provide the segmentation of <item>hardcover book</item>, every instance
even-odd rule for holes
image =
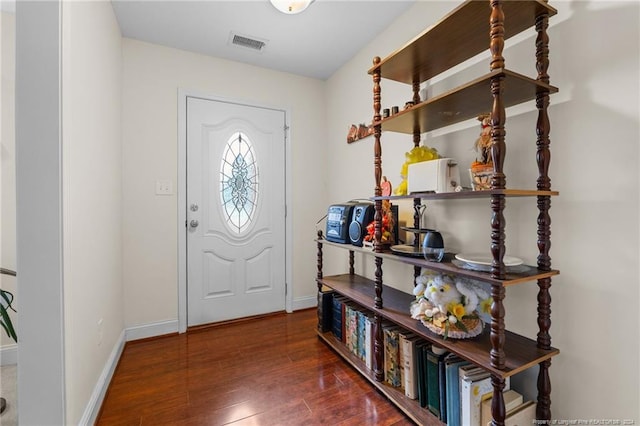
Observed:
[[[461,425],[480,426],[481,422],[481,401],[485,399],[493,394],[493,387],[491,382],[491,378],[488,372],[478,367],[477,370],[470,370],[463,374],[461,372],[460,383],[461,415]],[[510,376],[505,379],[505,391],[510,390]]]
[[[427,391],[427,408],[440,419],[442,419],[443,407],[443,403],[446,401],[441,401],[441,391],[440,386],[441,384],[440,363],[444,362],[447,352],[442,348],[433,345],[430,350],[427,351],[426,355]],[[442,383],[443,387],[446,384]]]
[[[373,369],[373,346],[375,326],[374,319],[372,316],[368,315],[365,318],[365,364],[368,369]]]
[[[517,392],[513,390],[503,391],[503,396],[505,407],[505,411],[507,414],[514,409],[524,403],[523,396]],[[481,406],[481,425],[485,426],[491,422],[492,418],[491,407],[492,397],[489,397],[482,401]]]
[[[462,359],[454,354],[449,354],[445,359],[446,392],[446,401],[447,423],[448,426],[461,426],[460,419],[460,403],[459,380],[458,369],[464,365],[469,365],[469,362]]]
[[[536,415],[536,403],[533,401],[527,401],[506,414],[505,422],[505,426],[521,426],[534,424],[534,420]]]
[[[384,347],[385,382],[394,387],[401,388],[400,362],[399,357],[399,329],[397,326],[383,325]]]
[[[332,320],[332,331],[336,338],[343,341],[343,332],[342,334],[343,326],[342,316],[343,310],[343,300],[347,300],[341,296],[334,296],[332,301],[333,305]]]
[[[366,313],[362,311],[357,311],[357,350],[359,358],[364,361],[366,356],[365,351],[366,353]]]
[[[334,292],[328,286],[322,286],[322,289],[318,293],[317,307],[318,313],[318,328],[320,332],[324,333],[332,330],[333,314],[333,298]]]
[[[418,400],[421,407],[425,408],[427,407],[428,393],[427,379],[426,360],[426,354],[430,347],[430,344],[424,341],[419,341],[416,345],[416,351],[414,356],[417,361],[418,381]]]
[[[415,357],[415,348],[418,337],[410,333],[402,333],[400,336],[402,359],[402,366],[403,368],[402,373],[403,385],[405,390],[405,394],[408,398],[417,399],[418,395],[417,382],[418,384],[417,367]]]
[[[358,322],[357,315],[358,313],[356,305],[349,305],[349,323],[348,321],[349,332],[347,333],[348,343],[348,347],[351,353],[357,356],[358,354]]]

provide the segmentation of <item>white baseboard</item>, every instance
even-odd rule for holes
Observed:
[[[0,365],[8,365],[17,364],[18,356],[18,348],[17,344],[11,344],[0,347]]]
[[[132,327],[123,330],[110,355],[97,382],[88,404],[78,425],[93,425],[96,421],[105,396],[119,360],[121,356],[126,342],[145,338],[158,336],[177,332],[178,320],[174,320]]]
[[[125,330],[120,335],[106,363],[93,391],[82,417],[79,422],[79,425],[93,425],[96,421],[105,396],[119,360],[123,351],[125,343]]]
[[[315,296],[311,296],[307,297],[294,299],[293,304],[293,311],[311,308],[313,307],[317,307],[317,297]]]
[[[126,337],[126,341],[130,341],[176,333],[178,332],[178,320],[169,320],[160,322],[136,326],[125,329]]]

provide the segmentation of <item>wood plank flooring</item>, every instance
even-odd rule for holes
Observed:
[[[318,338],[315,331],[317,321],[315,308],[289,314],[281,314],[193,331],[183,334],[127,343],[109,388],[96,425],[230,425],[237,426],[260,425],[394,425],[414,425],[411,421]]]

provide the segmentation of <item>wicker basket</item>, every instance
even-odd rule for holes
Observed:
[[[460,320],[466,328],[466,331],[458,327],[457,324],[453,324],[449,323],[448,333],[446,335],[447,338],[462,339],[474,337],[482,333],[484,326],[483,322],[480,318],[477,317],[473,318],[465,318]],[[423,318],[420,321],[431,331],[441,336],[445,336],[446,330],[444,324],[439,326]]]

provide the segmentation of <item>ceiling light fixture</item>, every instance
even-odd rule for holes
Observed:
[[[270,0],[271,4],[277,9],[281,12],[287,14],[296,14],[301,12],[305,10],[314,0],[301,0],[297,1],[287,0]]]

